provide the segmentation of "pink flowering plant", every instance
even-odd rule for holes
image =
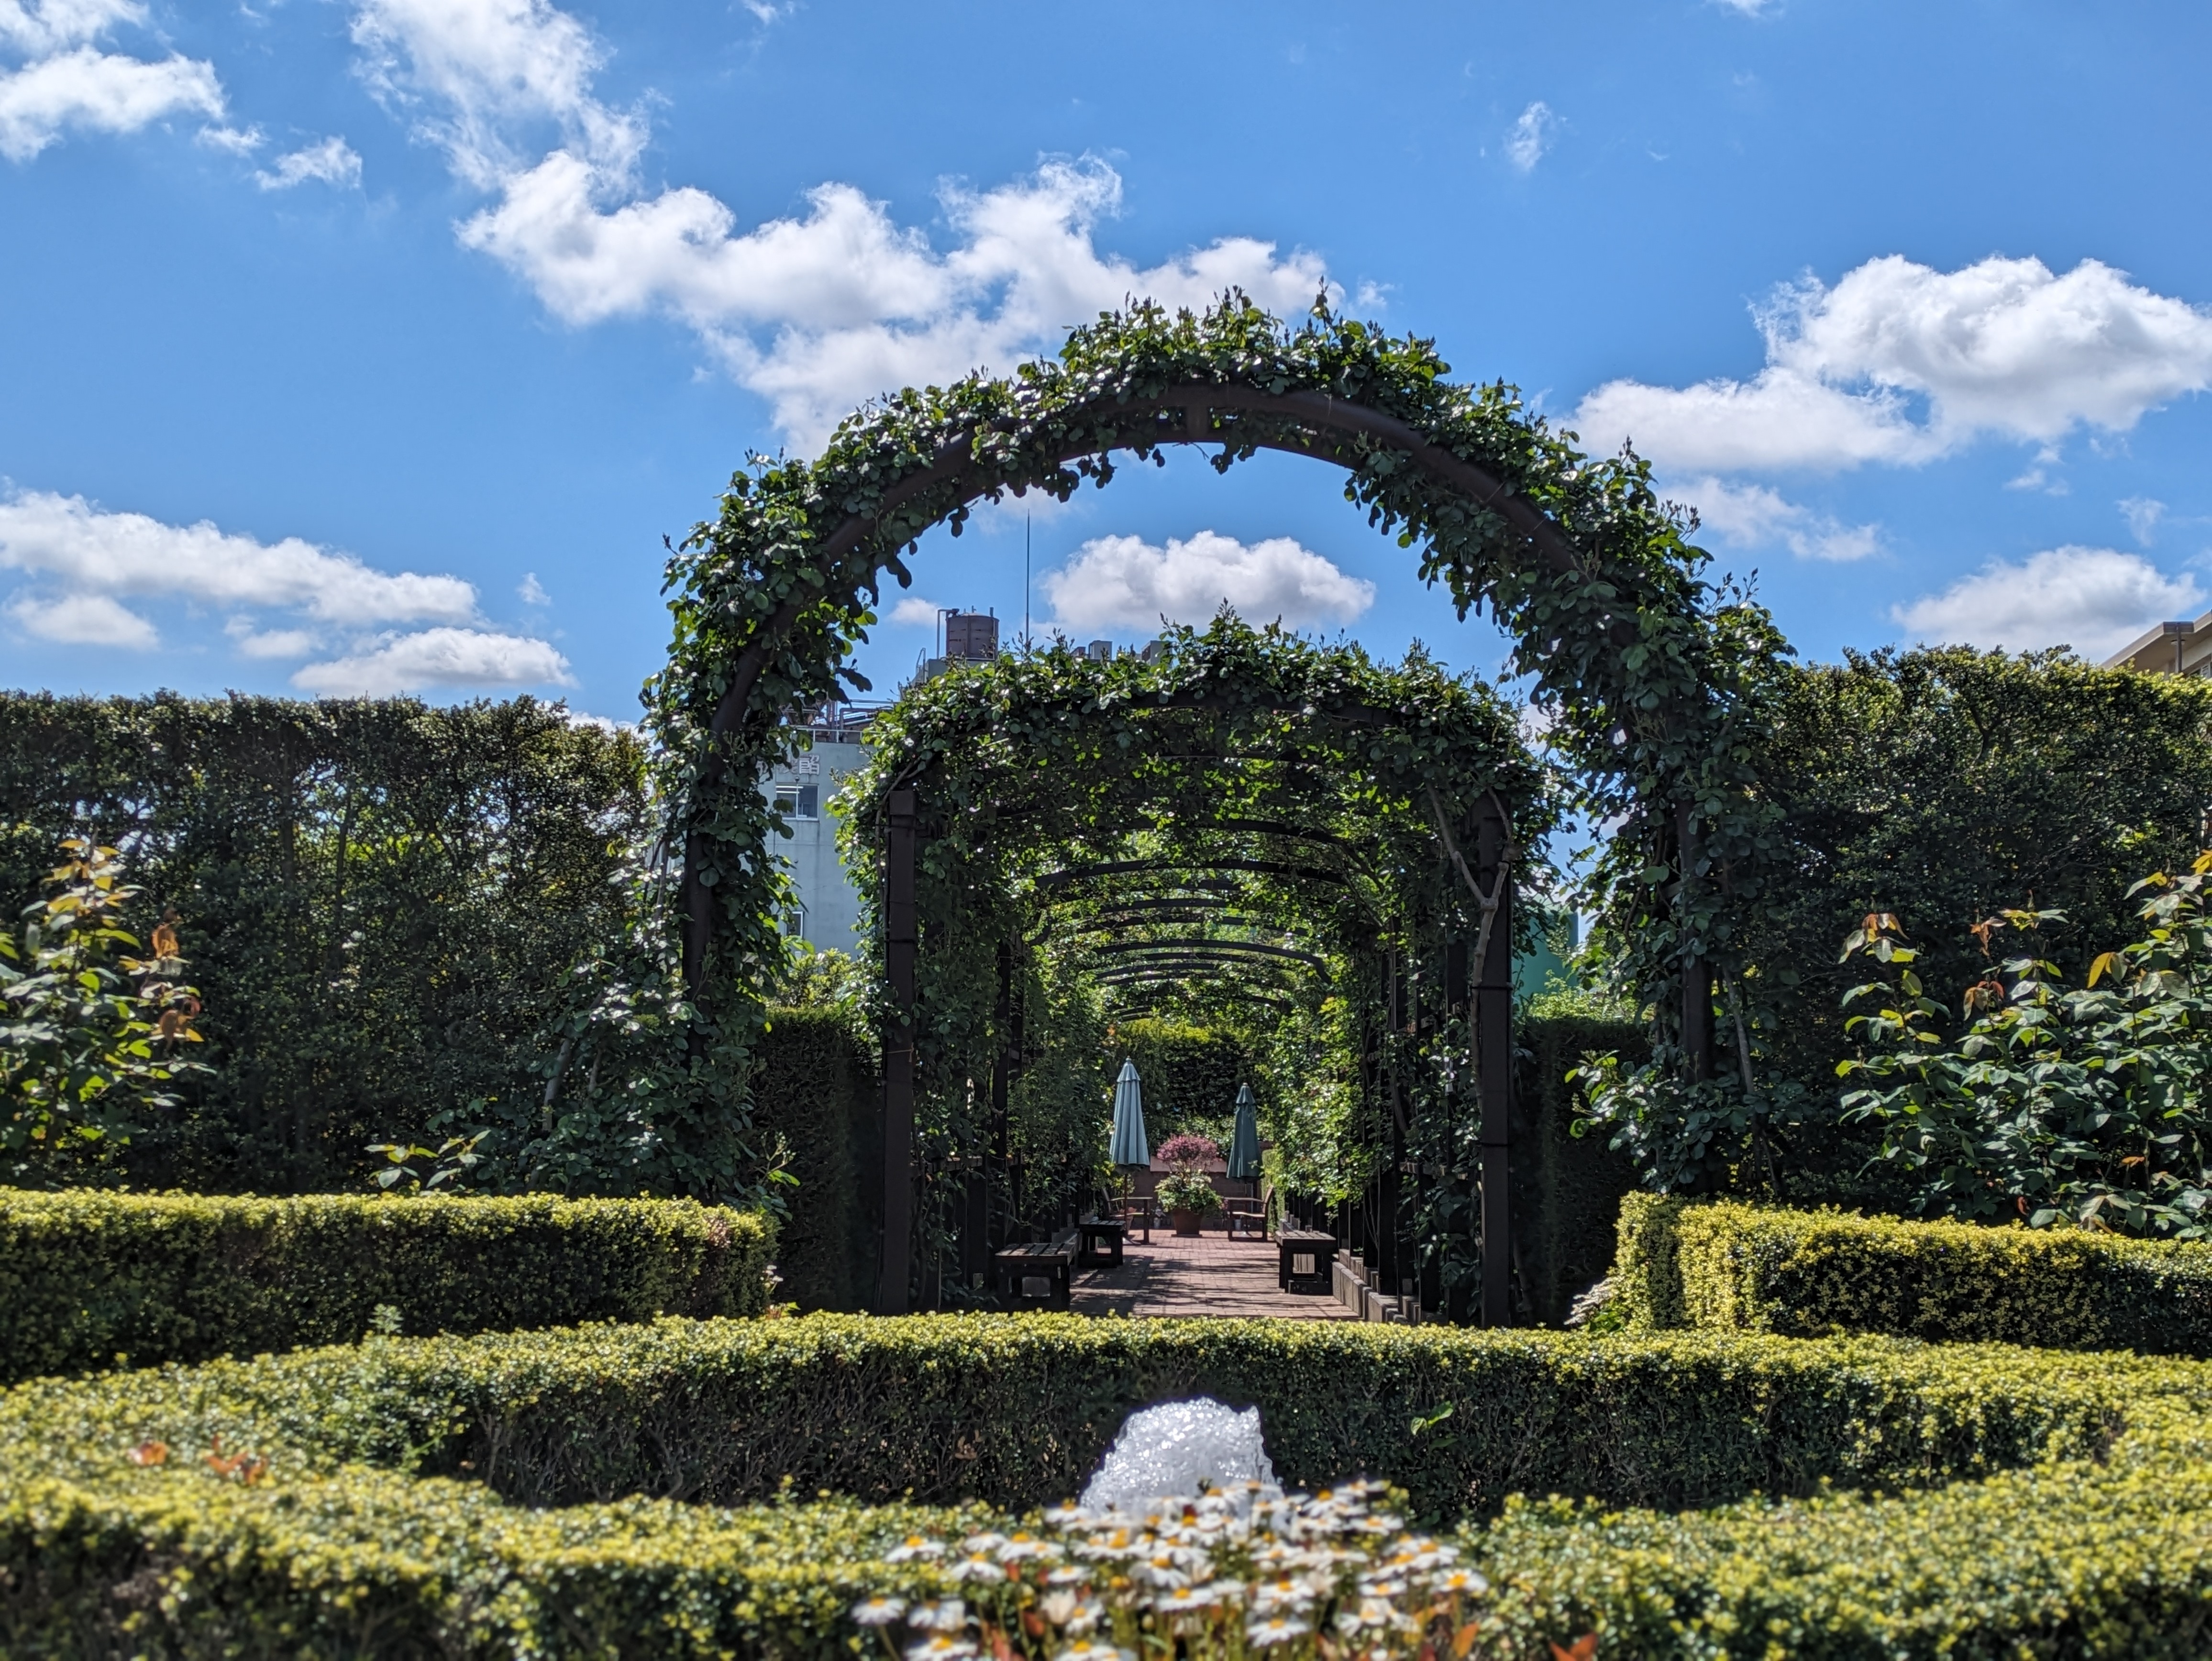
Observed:
[[[1219,1146],[1208,1137],[1195,1133],[1182,1133],[1171,1137],[1161,1145],[1158,1157],[1176,1172],[1188,1173],[1199,1171],[1206,1163],[1222,1159]]]
[[[933,1597],[873,1597],[852,1608],[854,1622],[878,1633],[890,1661],[1385,1661],[1385,1658],[1466,1658],[1481,1630],[1485,1578],[1459,1563],[1457,1548],[1409,1530],[1376,1504],[1387,1493],[1381,1483],[1358,1482],[1311,1496],[1288,1496],[1249,1482],[1139,1513],[1066,1505],[1044,1514],[1036,1531],[980,1532],[955,1543],[914,1535],[888,1554],[886,1562],[927,1571]]]

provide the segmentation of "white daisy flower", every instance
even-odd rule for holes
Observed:
[[[906,1661],[969,1661],[978,1654],[976,1644],[966,1639],[939,1634],[908,1646],[904,1652]]]
[[[896,1598],[878,1596],[872,1597],[853,1607],[851,1614],[855,1622],[864,1627],[879,1627],[891,1624],[905,1613],[907,1606],[903,1601]]]

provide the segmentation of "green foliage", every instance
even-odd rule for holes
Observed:
[[[1182,1211],[1207,1214],[1222,1208],[1222,1199],[1204,1174],[1194,1171],[1176,1171],[1161,1180],[1154,1195],[1161,1209],[1170,1213]]]
[[[2038,951],[2078,985],[2097,952],[2135,936],[2130,885],[2146,868],[2183,869],[2199,847],[2201,814],[2212,796],[2212,690],[2202,678],[2101,669],[2054,653],[2011,655],[1948,648],[1859,655],[1836,666],[1778,666],[1765,684],[1771,729],[1755,750],[1755,766],[1787,843],[1742,925],[1741,977],[1723,979],[1716,1031],[1732,1047],[1740,1016],[1750,1051],[1752,1088],[1735,1056],[1698,1102],[1651,1093],[1618,1100],[1612,1123],[1656,1184],[1899,1207],[1918,1186],[1904,1161],[1870,1161],[1879,1129],[1843,1120],[1836,1067],[1856,1052],[1841,999],[1858,974],[1836,958],[1844,933],[1869,915],[1893,915],[1923,952],[1915,972],[1945,995],[1989,977],[1974,926],[2008,908],[2058,910],[2069,924]]]
[[[1107,1114],[1104,1080],[1136,1058],[1156,1140],[1197,1120],[1226,1141],[1238,1083],[1249,1080],[1278,1144],[1300,1123],[1295,1157],[1275,1162],[1275,1184],[1334,1196],[1357,1190],[1395,1130],[1383,1108],[1360,1097],[1359,1057],[1381,1015],[1386,960],[1426,963],[1437,987],[1449,945],[1480,932],[1472,879],[1452,859],[1477,807],[1495,793],[1526,841],[1540,841],[1560,812],[1555,781],[1520,742],[1515,712],[1487,687],[1452,678],[1418,651],[1394,667],[1358,650],[1247,627],[1225,611],[1206,630],[1170,630],[1144,655],[1097,661],[1064,648],[951,672],[911,690],[871,726],[869,764],[848,788],[842,838],[869,908],[880,912],[880,855],[890,792],[912,788],[919,800],[918,1120],[930,1169],[946,1173],[992,1140],[983,1113],[993,1074],[1095,1025],[1094,1009],[1134,1012],[1169,1001],[1185,1019],[1115,1020],[1104,1044],[1056,1069],[1065,1078],[1092,1068],[1097,1085],[1024,1094],[1021,1215],[1047,1224],[1099,1186]],[[1433,1023],[1408,1041],[1404,1102],[1426,1160],[1460,1186],[1474,1149],[1448,1105],[1448,1050],[1465,1041]],[[1193,941],[1243,954],[1235,972],[1128,977],[1132,964],[1170,964]],[[1546,867],[1524,849],[1514,879],[1524,892],[1541,885]],[[1073,1025],[1038,1023],[1040,1006],[1062,1011]],[[1074,1157],[1056,1169],[1039,1155],[1060,1146]]]
[[[2126,1239],[2087,1230],[2004,1228],[1949,1222],[1920,1222],[1635,1195],[1623,1207],[1615,1276],[1632,1329],[1647,1330],[1683,1327],[1742,1329],[1798,1337],[1872,1332],[1930,1341],[2031,1344],[2058,1349],[2117,1349],[2212,1359],[2212,1245]]]
[[[870,1056],[855,1035],[850,1010],[833,1004],[772,1008],[755,1056],[757,1070],[752,1086],[755,1133],[769,1160],[794,1183],[777,1187],[786,1212],[779,1233],[776,1262],[782,1281],[777,1296],[805,1309],[854,1310],[866,1307],[873,1290],[874,1238],[863,1199],[862,1173],[881,1157],[869,1144],[880,1137],[878,1088]]]
[[[178,981],[185,967],[170,920],[155,926],[146,959],[122,955],[121,948],[144,949],[118,920],[140,891],[121,881],[117,851],[73,837],[62,840],[64,862],[47,875],[54,894],[26,908],[21,940],[0,928],[0,1153],[10,1181],[60,1182],[100,1164],[150,1113],[176,1106],[178,1098],[169,1087],[180,1075],[208,1069],[182,1057],[180,1045],[203,1042],[192,1024],[202,1009],[196,989]]]
[[[370,1142],[437,1143],[508,1116],[535,1127],[573,966],[618,940],[636,907],[622,876],[647,822],[643,751],[635,738],[573,723],[562,709],[527,699],[434,710],[412,700],[311,703],[265,698],[97,700],[0,695],[0,822],[25,827],[0,838],[0,894],[29,898],[64,835],[121,848],[129,882],[144,891],[126,906],[120,924],[142,938],[173,908],[181,950],[210,993],[199,1057],[215,1070],[172,1086],[180,1104],[156,1114],[135,1134],[125,1171],[133,1182],[211,1189],[326,1189],[351,1186],[367,1173]],[[597,1169],[623,1156],[612,1131],[583,1159],[538,1178],[590,1191]],[[518,1146],[496,1135],[484,1146],[496,1179]]]
[[[1511,1214],[1521,1256],[1518,1274],[1531,1319],[1553,1326],[1563,1324],[1577,1296],[1606,1275],[1613,1261],[1621,1201],[1638,1186],[1634,1165],[1588,1122],[1589,1059],[1594,1053],[1640,1057],[1647,1040],[1643,1028],[1617,1019],[1538,1012],[1534,1005],[1519,1025]]]
[[[957,1539],[1023,1504],[1068,1492],[1133,1405],[1194,1390],[1259,1406],[1278,1469],[1309,1486],[1359,1466],[1406,1481],[1415,1514],[1481,1516],[1459,1538],[1492,1587],[1470,1653],[1483,1661],[1547,1656],[1547,1643],[1595,1631],[1601,1654],[1705,1660],[1785,1634],[1791,1657],[2120,1654],[2180,1659],[2202,1652],[2212,1555],[2197,1518],[2212,1500],[2211,1381],[2200,1364],[1969,1347],[1708,1334],[1620,1340],[1297,1323],[1105,1323],[1067,1317],[818,1317],[429,1340],[390,1339],[255,1361],[23,1386],[0,1399],[0,1648],[27,1654],[127,1647],[132,1653],[851,1655],[859,1598],[963,1596],[1006,1623],[1021,1586],[951,1578],[948,1562],[882,1561],[909,1533]],[[890,1496],[892,1505],[746,1503],[821,1487]],[[982,1492],[992,1506],[951,1513],[897,1500]],[[1510,1498],[1551,1489],[1595,1503]]]
[[[1273,1463],[1286,1484],[1314,1488],[1360,1470],[1406,1489],[1413,1512],[1434,1522],[1497,1513],[1509,1493],[1532,1487],[1632,1504],[1685,1506],[1819,1493],[1824,1485],[1921,1486],[2098,1451],[2118,1433],[2131,1379],[2203,1390],[2202,1368],[1979,1348],[1698,1333],[1597,1342],[1573,1335],[1255,1321],[1106,1322],[1071,1316],[921,1316],[897,1320],[827,1314],[770,1320],[687,1321],[368,1342],[206,1366],[23,1385],[0,1402],[0,1441],[15,1472],[105,1480],[140,1441],[249,1450],[283,1477],[332,1473],[356,1462],[422,1476],[470,1477],[516,1504],[573,1505],[635,1494],[735,1505],[823,1488],[867,1499],[1042,1505],[1073,1493],[1136,1407],[1191,1393],[1259,1408]],[[1408,1424],[1453,1409],[1415,1439]]]
[[[1225,1146],[1233,1121],[1237,1086],[1251,1079],[1251,1062],[1244,1044],[1234,1032],[1168,1018],[1139,1018],[1115,1023],[1109,1031],[1107,1075],[1115,1077],[1124,1059],[1135,1062],[1141,1081],[1147,1131],[1155,1146],[1185,1130],[1207,1135]]]
[[[1747,745],[1759,735],[1751,697],[1763,666],[1784,649],[1763,611],[1701,579],[1705,561],[1636,457],[1591,462],[1500,385],[1456,385],[1427,340],[1393,338],[1321,307],[1295,332],[1234,294],[1200,317],[1140,304],[1073,332],[1054,361],[1024,364],[1011,377],[894,394],[847,419],[815,462],[755,458],[669,564],[674,629],[668,668],[648,686],[651,720],[662,747],[669,845],[685,849],[687,919],[717,1031],[744,1027],[765,969],[780,962],[777,871],[762,854],[775,812],[755,788],[759,768],[799,742],[787,717],[845,694],[839,665],[866,632],[885,576],[909,581],[902,554],[940,521],[958,531],[974,502],[1040,489],[1065,501],[1084,481],[1111,478],[1117,452],[1152,459],[1166,442],[1218,443],[1221,470],[1267,447],[1324,458],[1347,469],[1346,499],[1417,555],[1424,580],[1445,585],[1460,615],[1484,604],[1515,640],[1557,749],[1589,771],[1590,816],[1624,821],[1603,875],[1629,984],[1654,991],[1688,957],[1735,954],[1741,910],[1759,903],[1769,812],[1752,791]],[[1066,718],[1085,733],[1111,727],[1121,712],[1094,704]]]
[[[0,1375],[10,1378],[107,1366],[125,1354],[140,1365],[351,1341],[372,1328],[379,1305],[388,1305],[408,1333],[465,1332],[610,1319],[641,1321],[665,1311],[699,1316],[756,1314],[766,1306],[764,1273],[775,1241],[774,1223],[754,1214],[703,1208],[690,1202],[328,1196],[262,1199],[0,1189]]]
[[[1921,1208],[1975,1218],[2014,1211],[2038,1228],[2058,1221],[2191,1239],[2212,1235],[2212,1122],[2206,1095],[2212,1077],[2212,920],[2204,914],[2207,853],[2181,878],[2156,873],[2140,883],[2145,939],[2095,958],[2081,990],[2060,991],[2057,965],[2031,954],[2004,960],[1965,991],[1966,1031],[1947,1043],[1937,1028],[1949,1013],[1929,995],[1892,916],[1870,916],[1845,945],[1846,959],[1863,949],[1896,977],[1854,988],[1845,1002],[1875,994],[1871,1010],[1850,1019],[1865,1044],[1863,1059],[1844,1061],[1838,1072],[1866,1085],[1844,1098],[1845,1117],[1871,1117],[1883,1126],[1882,1155],[1905,1167],[1912,1198]],[[1976,932],[1984,943],[2006,928],[2033,935],[2058,914],[2013,910],[1986,919]]]

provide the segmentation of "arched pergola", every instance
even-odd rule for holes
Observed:
[[[1610,869],[1626,971],[1658,1015],[1656,1068],[1691,1089],[1714,1072],[1712,973],[1729,965],[1737,909],[1757,901],[1766,824],[1744,756],[1755,660],[1773,642],[1761,612],[1704,582],[1704,558],[1633,456],[1594,462],[1522,407],[1506,386],[1455,384],[1430,344],[1326,313],[1292,330],[1234,295],[1201,317],[1140,305],[1073,332],[1056,359],[889,399],[850,417],[814,462],[760,459],[733,479],[717,520],[697,527],[670,566],[675,632],[668,667],[647,688],[672,848],[682,855],[678,928],[699,1066],[742,1068],[758,1015],[757,987],[781,957],[775,920],[780,881],[765,846],[775,811],[757,788],[762,770],[799,744],[787,721],[862,682],[843,663],[868,626],[884,577],[908,581],[905,557],[939,523],[957,533],[975,503],[1039,489],[1060,497],[1114,477],[1119,456],[1157,459],[1167,445],[1216,446],[1221,470],[1264,448],[1325,461],[1345,470],[1346,499],[1417,556],[1423,579],[1446,587],[1460,615],[1486,605],[1551,721],[1547,741],[1580,771],[1586,812],[1619,823]]]

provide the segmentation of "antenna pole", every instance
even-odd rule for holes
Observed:
[[[1024,623],[1023,635],[1023,643],[1024,654],[1031,650],[1030,598],[1031,550],[1030,515],[1024,514]]]

